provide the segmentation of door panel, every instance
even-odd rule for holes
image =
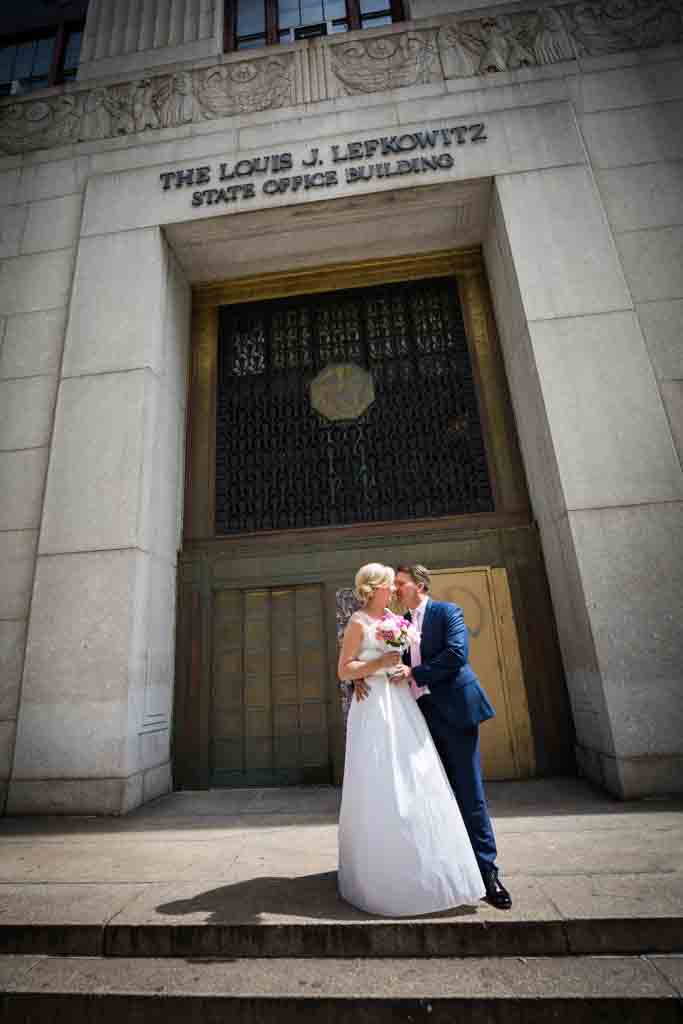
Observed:
[[[323,626],[322,589],[319,585],[215,592],[214,603],[212,704],[210,709],[211,779],[213,785],[259,785],[331,781],[327,707],[326,642]]]
[[[244,760],[245,743],[243,693],[242,681],[244,660],[243,641],[244,617],[244,604],[241,593],[234,591],[223,591],[216,594],[214,602],[213,629],[213,685],[211,697],[213,725],[210,758],[211,762],[225,772],[240,771]]]
[[[462,607],[469,634],[470,663],[496,711],[496,716],[482,725],[480,733],[483,775],[488,779],[507,779],[528,777],[534,774],[533,748],[528,707],[521,671],[516,631],[509,597],[505,571],[482,568],[437,571],[432,574],[432,596],[438,600],[450,601]]]

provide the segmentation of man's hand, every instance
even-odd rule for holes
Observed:
[[[356,699],[359,703],[368,697],[371,689],[364,679],[353,680],[354,694]]]
[[[406,682],[410,682],[412,675],[412,671],[411,667],[402,664],[388,674],[388,679],[391,684],[401,684]]]

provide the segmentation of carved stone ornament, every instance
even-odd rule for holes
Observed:
[[[572,36],[579,55],[601,55],[633,49],[642,49],[681,42],[683,38],[683,3],[679,0],[603,0],[603,3],[591,2],[575,3],[562,8],[568,29]]]
[[[517,15],[506,15],[462,21],[456,20],[445,25],[439,31],[439,50],[446,78],[466,77],[535,66],[573,59],[575,55],[570,39],[559,11],[553,8],[545,8]]]
[[[388,90],[401,87],[428,83],[442,79],[435,30],[412,31],[365,39],[359,38],[330,47],[330,59],[332,71],[344,91],[349,95]]]
[[[586,55],[599,55],[633,49],[649,48],[679,42],[683,39],[683,0],[592,0],[520,13],[504,14],[465,20],[453,19],[439,29],[438,45],[445,78],[458,78],[555,63]]]
[[[0,106],[0,150],[12,154],[76,142],[96,140],[201,122],[210,119],[291,105],[296,102],[294,79],[294,54],[290,52],[226,64],[215,67],[139,79],[133,82],[52,96],[36,100],[22,99]]]
[[[373,402],[375,397],[373,380],[371,374],[359,365],[352,363],[330,364],[320,371],[311,383],[310,387],[311,405],[319,413],[327,419],[335,422],[353,420],[361,416]]]
[[[313,93],[308,75],[303,73],[306,51],[274,48],[265,55],[233,60],[217,66],[143,78],[112,86],[70,91],[42,98],[14,97],[0,101],[0,152],[11,154],[180,126],[218,118],[322,100],[341,94],[358,95],[459,78],[544,65],[572,59],[673,44],[683,41],[683,0],[586,0],[524,11],[462,19],[454,15],[443,19],[439,27],[396,29],[383,35],[359,33],[348,39],[319,40],[309,54],[326,54],[327,83]]]

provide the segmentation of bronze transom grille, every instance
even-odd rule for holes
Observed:
[[[219,534],[375,522],[493,511],[493,500],[463,319],[455,279],[435,279],[220,307],[216,448],[216,529]],[[333,364],[361,366],[371,375],[375,399],[353,420],[330,419],[311,405],[311,384],[320,371]]]

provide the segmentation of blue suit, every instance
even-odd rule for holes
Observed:
[[[497,853],[495,839],[487,807],[482,780],[479,749],[479,724],[493,716],[495,712],[468,661],[468,639],[462,609],[455,604],[434,601],[430,598],[427,603],[422,624],[420,651],[422,664],[412,670],[418,686],[428,686],[431,693],[420,698],[418,704],[424,716],[459,806],[479,865],[482,870],[494,867]]]

